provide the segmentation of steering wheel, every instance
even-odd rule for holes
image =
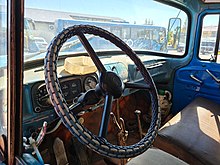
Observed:
[[[151,76],[133,50],[128,45],[115,35],[101,28],[89,25],[76,25],[65,29],[55,37],[48,48],[48,51],[45,58],[44,66],[46,87],[50,97],[51,102],[56,112],[61,119],[63,123],[68,129],[78,140],[89,148],[98,153],[109,157],[120,158],[128,158],[136,156],[142,153],[151,146],[157,134],[160,124],[160,110],[158,107],[158,100],[156,88]],[[109,143],[106,139],[108,123],[112,105],[114,98],[118,98],[122,95],[125,88],[130,88],[148,90],[150,94],[151,98],[152,120],[146,136],[138,142],[129,146],[120,146]],[[66,40],[76,35],[79,38],[82,44],[93,61],[100,73],[99,81],[96,89],[85,92],[80,98],[77,103],[69,107],[61,90],[57,74],[57,66],[58,54],[60,49]],[[93,34],[109,41],[118,47],[130,57],[135,64],[142,75],[146,84],[123,82],[119,76],[113,72],[107,71],[90,44],[84,34]],[[101,98],[105,98],[101,123],[98,136],[93,134],[78,121],[76,114],[84,105],[92,105],[98,103]]]

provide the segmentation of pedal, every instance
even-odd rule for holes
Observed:
[[[54,142],[53,147],[54,152],[57,164],[58,165],[69,165],[69,164],[66,153],[65,148],[65,147],[62,140],[60,138],[56,138]]]

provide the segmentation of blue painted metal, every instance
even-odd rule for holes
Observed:
[[[48,123],[50,123],[56,119],[57,117],[53,109],[44,112],[38,113],[37,113],[32,109],[34,109],[33,107],[31,93],[31,89],[32,85],[28,84],[23,86],[24,96],[25,96],[23,100],[23,135],[24,137],[28,137],[39,128],[41,128],[43,124],[44,120],[45,121]]]
[[[175,114],[182,110],[182,109],[194,99],[197,97],[204,97],[209,99],[215,102],[220,103],[220,84],[215,81],[207,72],[206,69],[207,69],[214,75],[218,78],[220,78],[220,65],[215,62],[207,61],[199,59],[198,55],[199,53],[200,40],[202,28],[202,23],[203,17],[207,14],[209,14],[220,13],[220,10],[213,10],[207,9],[202,12],[198,17],[198,21],[194,43],[190,43],[192,44],[188,48],[193,48],[192,59],[189,64],[181,68],[176,71],[174,79],[173,102],[172,113]],[[195,80],[191,77],[192,75],[198,79],[202,81],[202,83],[199,83],[201,82]]]

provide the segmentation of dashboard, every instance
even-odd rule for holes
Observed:
[[[23,114],[23,136],[29,136],[41,128],[44,121],[50,124],[58,119],[58,117],[55,112],[49,98],[44,80],[44,72],[42,67],[38,67],[40,68],[35,68],[25,71],[24,85]],[[98,72],[88,74],[84,75],[73,75],[66,72],[65,71],[62,64],[57,67],[60,85],[63,95],[70,107],[76,97],[81,93],[86,91],[90,89],[94,89],[98,82]],[[124,55],[119,56],[114,56],[101,59],[106,69],[114,72],[118,74],[124,82],[143,82],[142,77],[139,71],[130,59]],[[145,65],[148,69],[156,81],[158,77],[164,76],[164,74],[167,74],[166,69],[166,61],[160,58],[156,59],[152,59],[152,57],[148,57],[147,59],[143,59]],[[129,95],[137,90],[131,89],[126,89],[123,95]]]

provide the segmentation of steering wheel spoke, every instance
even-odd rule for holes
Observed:
[[[152,88],[152,86],[151,88],[149,84],[135,83],[126,82],[124,84],[126,89],[127,88],[138,89],[147,90],[151,90]]]
[[[101,99],[101,95],[100,95],[93,89],[91,89],[84,93],[80,93],[82,94],[76,99],[76,103],[72,104],[69,108],[70,112],[75,115],[79,114],[79,113],[84,111],[86,110],[85,108],[99,103]]]
[[[77,35],[79,38],[82,44],[87,51],[89,55],[100,72],[104,72],[102,73],[106,72],[106,70],[104,66],[101,62],[96,53],[85,36],[82,32],[79,32]]]
[[[83,104],[79,102],[80,103],[76,103],[69,106],[69,108],[70,112],[74,115],[76,115],[83,111],[82,108],[83,110]]]
[[[103,110],[102,117],[100,125],[99,133],[99,137],[101,137],[105,138],[107,136],[108,126],[110,115],[112,106],[113,96],[108,94],[107,94],[105,98],[105,101]]]

